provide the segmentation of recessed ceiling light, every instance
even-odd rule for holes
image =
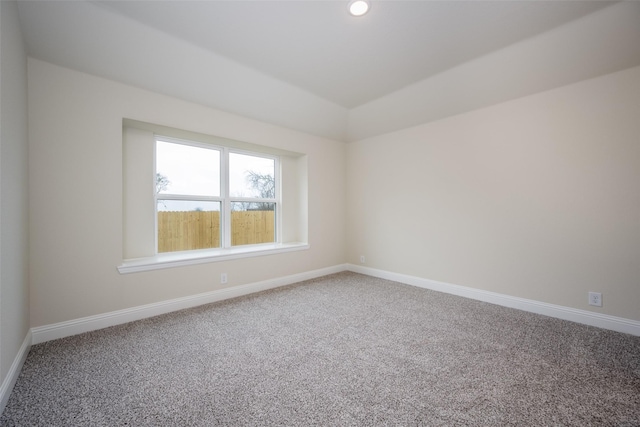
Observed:
[[[349,12],[354,16],[361,16],[367,13],[370,7],[369,0],[351,0],[349,4]]]

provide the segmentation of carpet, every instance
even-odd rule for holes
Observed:
[[[640,338],[357,274],[345,272],[258,293],[32,346],[0,421],[1,426],[277,426],[378,426],[502,426],[506,425],[619,426],[640,426]]]

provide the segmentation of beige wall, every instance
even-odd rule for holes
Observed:
[[[341,264],[345,258],[345,144],[259,122],[59,67],[29,58],[29,136],[31,235],[31,326],[35,327],[121,309],[210,291],[224,287],[256,282]],[[115,269],[123,260],[122,118],[137,120],[306,154],[308,163],[308,234],[309,250],[268,256],[123,275]],[[229,285],[221,286],[218,280],[222,272],[228,273]]]
[[[27,60],[24,45],[18,24],[18,16],[16,2],[0,1],[0,100],[0,297],[0,384],[7,380],[7,374],[29,332],[28,281],[28,255],[27,134]]]
[[[347,144],[288,130],[30,59],[29,72],[31,259],[31,327],[35,327],[218,289],[220,272],[229,273],[229,287],[350,262],[357,264],[359,255],[366,255],[370,267],[638,320],[640,263],[640,192],[636,191],[640,176],[640,67],[389,134]],[[308,154],[309,250],[299,252],[124,275],[115,270],[123,258],[122,123],[123,117]],[[586,304],[588,290],[603,292],[604,308],[592,308]]]
[[[359,255],[365,255],[369,267],[586,310],[640,320],[640,68],[638,67],[412,128],[347,144],[348,262],[359,263]],[[587,291],[603,292],[603,308],[587,306]]]

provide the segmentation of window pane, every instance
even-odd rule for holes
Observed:
[[[156,194],[168,194],[202,196],[220,196],[220,152],[217,150],[166,142],[158,140],[156,147]]]
[[[275,242],[275,203],[231,202],[231,242],[232,246]]]
[[[235,197],[275,198],[275,160],[267,158],[235,153],[229,153],[229,173],[230,195]]]
[[[162,200],[158,200],[158,253],[220,247],[220,202]]]

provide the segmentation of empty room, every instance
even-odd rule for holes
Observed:
[[[505,425],[640,426],[640,1],[429,1],[379,0],[77,1],[1,0],[0,9],[0,426],[425,425],[501,426]]]

